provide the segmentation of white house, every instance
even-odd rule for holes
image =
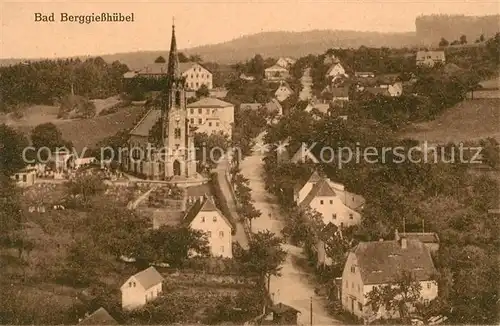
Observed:
[[[143,306],[147,303],[157,298],[163,290],[162,286],[164,279],[153,266],[146,269],[130,277],[120,288],[122,296],[122,309],[127,310],[131,310],[139,308]]]
[[[372,72],[355,72],[355,77],[362,78],[371,78],[375,77],[375,74]]]
[[[444,64],[446,60],[444,51],[418,51],[416,57],[416,65],[418,66],[422,66],[433,67],[435,64],[440,63]]]
[[[287,69],[277,65],[273,66],[265,69],[265,79],[271,81],[277,81],[286,79],[289,75],[289,73]]]
[[[208,238],[211,254],[216,257],[232,258],[232,236],[233,224],[222,213],[216,206],[212,198],[207,196],[205,196],[201,199],[196,200],[192,206],[188,210],[183,222],[190,226],[193,230],[199,230],[206,233]]]
[[[314,174],[303,185],[296,188],[295,197],[296,202],[298,206],[304,209],[310,208],[321,214],[325,225],[332,223],[337,226],[344,227],[360,224],[361,220],[361,214],[352,208],[346,205],[344,197],[342,193],[344,190],[340,188],[336,191],[334,188],[336,184],[322,177],[318,180],[319,175]]]
[[[28,187],[33,185],[36,181],[36,170],[32,168],[31,169],[27,168],[15,173],[11,178],[14,180],[19,187]]]
[[[326,78],[333,78],[343,76],[348,76],[343,66],[338,62],[333,64],[332,64],[328,71],[327,70]]]
[[[185,62],[179,64],[179,69],[182,75],[185,79],[186,84],[185,85],[187,89],[195,90],[199,89],[202,85],[206,85],[208,89],[213,89],[213,77],[211,72],[199,63],[195,62]],[[154,63],[146,65],[143,69],[126,73],[122,76],[126,79],[140,77],[157,78],[161,78],[167,75],[168,63]]]
[[[293,91],[285,82],[281,82],[279,87],[278,88],[275,92],[275,95],[276,99],[280,102],[282,102],[288,98],[289,96],[293,94]]]
[[[432,279],[437,273],[428,249],[421,241],[402,238],[400,240],[361,242],[349,253],[342,275],[342,282],[341,297],[343,309],[368,322],[381,318],[396,317],[394,312],[389,313],[382,308],[378,311],[372,311],[368,305],[366,296],[376,287],[392,284],[397,281],[403,271],[411,272],[415,277],[416,281],[420,282],[422,288],[420,293],[422,302],[426,303],[436,298],[438,294],[438,284]]]
[[[295,63],[296,61],[295,59],[288,57],[280,57],[276,63],[276,65],[287,69]]]
[[[100,307],[100,308],[91,314],[86,314],[85,318],[81,319],[78,324],[79,325],[119,325],[119,324],[107,311],[107,310],[102,307]]]
[[[187,105],[187,118],[189,119],[190,125],[198,128],[196,132],[206,132],[209,134],[215,132],[221,132],[231,137],[232,135],[232,128],[234,121],[234,105],[216,98],[208,97]]]

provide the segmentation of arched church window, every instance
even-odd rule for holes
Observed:
[[[176,91],[175,96],[175,102],[176,106],[180,106],[181,102],[181,93],[180,91]]]

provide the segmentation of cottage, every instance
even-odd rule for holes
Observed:
[[[342,188],[335,186],[337,185],[324,177],[320,177],[315,171],[305,183],[300,183],[295,189],[295,200],[298,206],[303,209],[311,208],[321,214],[323,218],[323,223],[327,226],[330,222],[339,227],[355,225],[361,222],[361,214],[345,204],[345,200],[342,200],[340,191],[339,193],[333,188]]]
[[[36,170],[34,169],[24,169],[14,174],[11,178],[15,181],[18,186],[23,187],[28,187],[33,185],[36,181]]]
[[[205,196],[203,198],[196,200],[192,206],[189,209],[182,222],[189,226],[193,229],[201,231],[207,234],[210,249],[213,256],[216,257],[232,258],[232,232],[234,229],[232,222],[217,208],[212,198],[213,197]]]
[[[445,59],[445,52],[443,51],[418,51],[416,57],[416,65],[418,66],[422,66],[433,67],[435,64],[440,63],[444,64],[446,60]]]
[[[293,90],[289,87],[287,83],[283,82],[281,82],[280,85],[277,90],[276,90],[274,95],[279,102],[283,102],[285,100],[291,95],[293,94]]]
[[[277,65],[273,66],[265,69],[265,79],[271,81],[279,81],[288,78],[289,74],[288,70],[287,69]]]
[[[107,310],[102,307],[89,315],[86,315],[84,319],[80,320],[81,321],[77,324],[80,325],[116,325],[120,324],[107,312]]]
[[[146,269],[130,277],[120,288],[122,295],[122,309],[127,310],[131,310],[139,308],[158,297],[163,290],[162,286],[164,279],[153,266]]]
[[[286,57],[280,57],[276,63],[276,65],[277,65],[284,68],[289,69],[294,63],[295,65],[296,60],[292,58]]]
[[[332,79],[336,77],[340,77],[343,76],[347,77],[348,76],[343,66],[338,62],[331,65],[326,74],[326,78],[328,79]]]
[[[402,238],[398,241],[386,241],[360,242],[349,254],[342,275],[342,288],[341,292],[343,309],[366,321],[389,317],[389,313],[382,308],[378,311],[372,311],[368,305],[366,296],[376,287],[391,284],[397,281],[403,271],[411,272],[422,286],[420,295],[423,303],[431,301],[438,296],[438,283],[433,279],[436,272],[429,250],[421,241]]]

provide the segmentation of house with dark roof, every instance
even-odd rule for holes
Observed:
[[[366,321],[392,317],[397,318],[397,312],[387,312],[383,308],[373,312],[367,302],[366,296],[376,287],[395,284],[404,272],[409,272],[421,286],[420,298],[423,304],[436,298],[438,294],[438,285],[435,278],[437,271],[432,260],[429,249],[421,241],[402,237],[400,240],[361,242],[349,253],[342,275],[342,288],[341,293],[343,309]]]
[[[294,198],[297,205],[303,209],[310,209],[314,210],[322,215],[324,225],[331,223],[339,227],[345,227],[361,223],[361,213],[346,205],[345,194],[345,189],[342,185],[332,182],[328,178],[320,176],[317,172],[313,172],[306,182],[301,182],[294,188]]]
[[[191,227],[192,229],[201,231],[206,233],[208,240],[211,253],[214,257],[232,258],[232,232],[235,228],[232,221],[227,217],[217,208],[212,197],[204,196],[204,198],[194,201],[181,222]]]
[[[137,273],[129,278],[120,288],[122,295],[122,309],[127,310],[131,310],[139,308],[143,306],[147,303],[154,300],[162,293],[163,289],[162,285],[164,280],[163,276],[153,267],[150,267]]]
[[[79,325],[116,325],[120,324],[107,312],[107,310],[102,307],[100,307],[100,308],[91,314],[90,315],[86,315],[78,324]]]
[[[185,80],[185,88],[192,90],[197,90],[203,85],[207,86],[208,89],[212,89],[213,85],[213,80],[212,73],[205,67],[201,64],[196,62],[184,62],[179,64],[179,70],[182,76]],[[162,78],[167,76],[168,68],[168,63],[152,63],[139,70],[126,72],[123,76],[123,78],[128,79],[139,77],[152,78]]]

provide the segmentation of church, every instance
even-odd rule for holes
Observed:
[[[167,89],[158,105],[152,107],[130,132],[129,136],[127,155],[122,155],[123,169],[142,178],[154,180],[169,180],[173,179],[182,180],[190,179],[199,177],[196,168],[196,161],[194,143],[194,129],[190,124],[187,114],[185,80],[180,71],[175,32],[175,26],[172,26],[172,35],[167,72]]]

